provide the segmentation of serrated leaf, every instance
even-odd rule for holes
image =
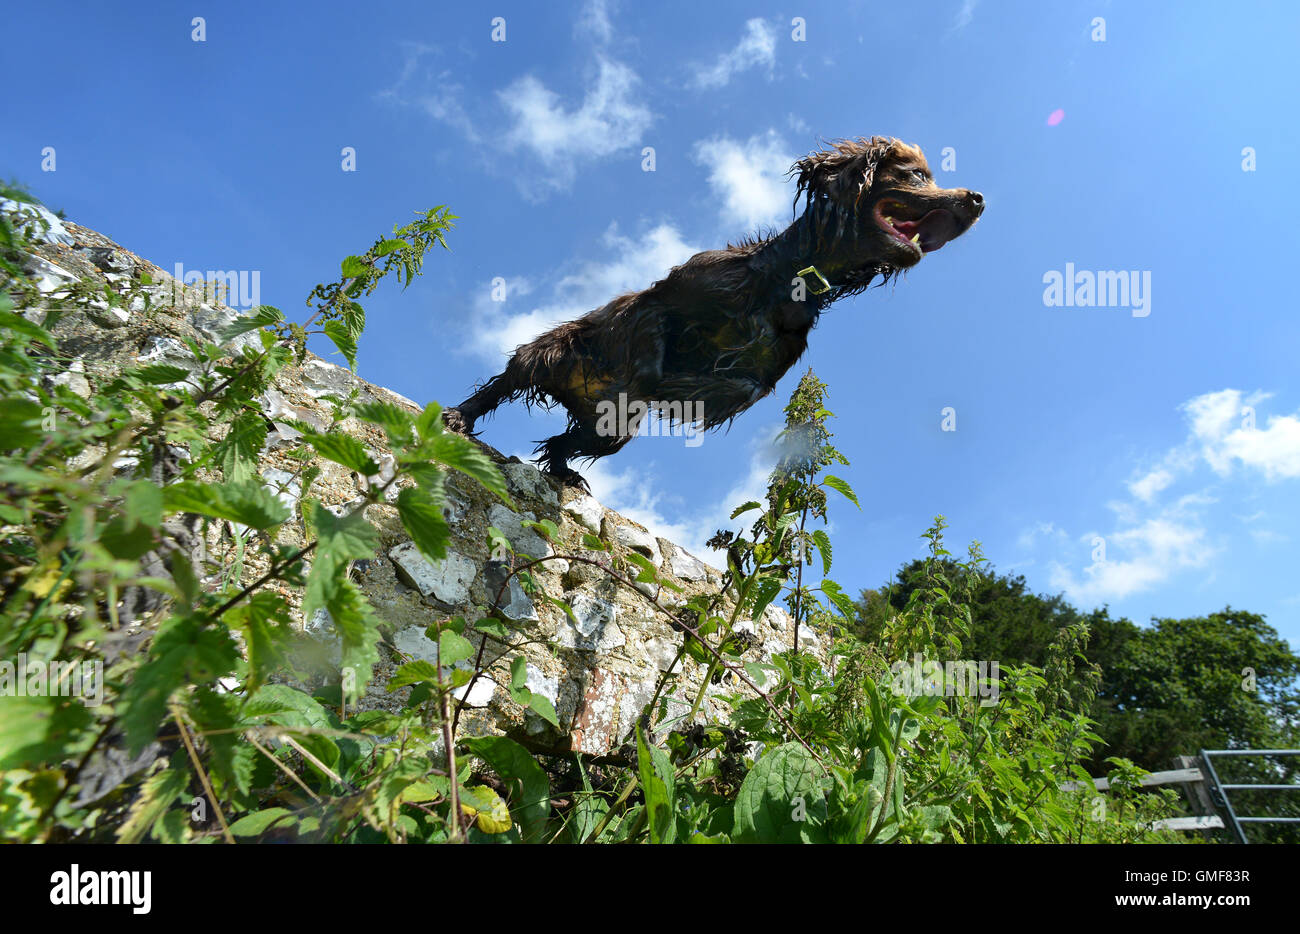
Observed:
[[[142,785],[140,794],[133,803],[127,818],[117,832],[117,842],[130,844],[139,843],[187,788],[190,775],[178,768],[169,768],[150,777]]]
[[[508,504],[511,502],[504,477],[489,457],[474,443],[468,439],[452,433],[440,433],[429,440],[431,459],[471,477]]]
[[[230,830],[233,835],[241,837],[258,837],[273,826],[285,824],[292,815],[291,811],[282,807],[273,807],[246,815],[230,825]]]
[[[279,309],[268,305],[259,305],[246,315],[242,315],[219,331],[219,342],[223,344],[243,334],[263,327],[274,326],[285,319]]]
[[[740,515],[762,506],[759,502],[751,500],[738,507],[731,513],[730,518],[734,519]]]
[[[303,432],[303,439],[311,444],[318,455],[355,471],[365,477],[370,477],[379,473],[380,468],[360,441],[352,436],[342,432],[334,432],[327,434],[312,432]]]
[[[190,378],[191,374],[189,370],[180,366],[165,364],[150,364],[128,371],[123,375],[128,378],[133,377],[140,380],[148,385],[169,385],[183,382]]]
[[[444,630],[439,637],[439,660],[443,666],[448,667],[473,657],[476,652],[474,645],[467,639],[449,630]]]
[[[258,461],[258,457],[265,444],[268,433],[265,420],[260,413],[242,412],[232,420],[225,437],[211,448],[213,460],[228,482],[246,482],[253,477]]]
[[[409,685],[423,683],[434,685],[438,684],[438,674],[437,667],[430,661],[420,659],[401,665],[390,678],[387,685],[387,691],[392,692]]]
[[[338,320],[325,321],[322,328],[325,334],[334,344],[347,361],[350,370],[355,370],[357,353],[357,339],[346,323]]]
[[[825,530],[819,529],[812,533],[813,538],[822,560],[823,568],[823,574],[828,574],[832,563],[832,549],[831,542],[828,535]]]
[[[289,519],[288,509],[275,495],[261,484],[252,480],[240,483],[217,484],[188,480],[170,484],[164,488],[164,503],[168,512],[187,512],[235,522],[263,531],[269,530]]]
[[[857,497],[848,483],[838,477],[831,475],[827,475],[822,478],[824,484],[839,492],[856,505],[860,510],[861,507]]]
[[[441,505],[428,490],[422,487],[408,487],[401,490],[397,499],[397,507],[402,524],[421,553],[432,561],[444,559],[451,534],[451,530],[442,511]]]

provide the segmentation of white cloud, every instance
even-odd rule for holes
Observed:
[[[1236,464],[1259,471],[1268,482],[1300,477],[1300,415],[1269,416],[1263,428],[1253,424],[1255,406],[1269,397],[1261,392],[1246,396],[1239,390],[1226,389],[1195,398],[1183,406],[1191,421],[1193,437],[1206,461],[1216,473],[1227,476]]]
[[[1260,428],[1256,423],[1255,407],[1270,397],[1267,393],[1226,389],[1199,395],[1179,407],[1187,418],[1188,434],[1184,441],[1167,451],[1154,465],[1143,468],[1126,484],[1132,499],[1109,502],[1117,529],[1105,535],[1106,560],[1095,560],[1078,574],[1058,561],[1053,563],[1052,586],[1063,589],[1072,600],[1093,604],[1151,589],[1186,571],[1205,568],[1224,546],[1212,539],[1200,512],[1218,500],[1204,489],[1180,494],[1169,505],[1156,506],[1161,494],[1205,468],[1221,479],[1238,472],[1271,483],[1300,477],[1300,414],[1268,415]],[[1269,529],[1245,529],[1260,544],[1274,544],[1285,539]],[[1023,533],[1020,540],[1023,548],[1037,547],[1040,534]],[[1246,525],[1262,517],[1259,511],[1251,516],[1237,516]],[[1093,534],[1081,540],[1091,550]]]
[[[572,182],[581,164],[637,146],[654,119],[652,113],[633,96],[639,80],[630,67],[599,54],[595,72],[586,89],[580,104],[571,107],[533,75],[524,76],[496,94],[511,117],[511,125],[505,132],[505,141],[510,148],[527,150],[539,159],[545,171],[543,181],[551,188],[565,188]],[[540,192],[528,184],[526,172],[521,184],[526,195],[538,197]]]
[[[1181,520],[1168,515],[1148,519],[1138,525],[1103,536],[1106,552],[1105,560],[1097,560],[1083,569],[1081,577],[1059,564],[1052,565],[1051,586],[1064,591],[1070,600],[1087,605],[1094,605],[1149,589],[1166,581],[1180,571],[1205,567],[1219,550],[1207,541],[1206,531],[1195,519]],[[1091,548],[1094,536],[1089,535],[1084,540]]]
[[[765,67],[770,71],[775,61],[776,29],[760,18],[747,20],[742,38],[732,50],[720,56],[714,65],[696,68],[695,85],[704,88],[714,88],[726,86],[736,74],[755,67]]]
[[[589,34],[599,42],[606,43],[611,40],[613,32],[608,6],[605,0],[588,0],[577,20],[576,29],[579,33]]]
[[[401,72],[396,82],[390,87],[378,92],[376,98],[387,103],[416,107],[434,119],[458,129],[470,142],[479,143],[481,139],[473,121],[468,114],[463,103],[465,95],[463,86],[455,81],[455,73],[449,69],[435,70],[428,61],[439,54],[434,46],[424,43],[407,41],[402,43],[404,58]]]
[[[1157,468],[1147,473],[1137,480],[1129,484],[1129,489],[1132,494],[1145,502],[1151,502],[1157,493],[1168,487],[1174,480],[1173,474],[1162,468]]]
[[[788,224],[792,210],[792,195],[784,177],[795,160],[774,129],[765,134],[753,136],[743,143],[733,139],[720,137],[698,142],[694,150],[696,161],[709,168],[708,182],[720,202],[724,221],[752,229],[763,224]]]
[[[660,224],[636,238],[620,235],[615,224],[607,230],[601,241],[608,257],[583,262],[553,284],[546,298],[522,311],[515,311],[536,288],[524,280],[507,280],[507,302],[491,301],[491,286],[487,282],[481,287],[470,322],[471,331],[467,344],[469,350],[498,366],[520,344],[528,342],[557,324],[577,318],[626,292],[644,288],[700,249],[683,241],[681,234],[670,224]]]
[[[978,0],[963,0],[960,7],[954,18],[950,31],[958,31],[963,29],[973,21],[974,11],[978,4]]]

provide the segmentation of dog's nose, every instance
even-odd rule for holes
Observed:
[[[968,191],[968,199],[974,216],[978,217],[982,214],[985,204],[983,196],[980,192],[974,191]]]

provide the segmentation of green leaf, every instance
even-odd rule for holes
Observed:
[[[318,541],[316,556],[317,564],[323,559],[337,563],[373,557],[379,547],[380,542],[378,530],[366,519],[360,510],[338,517],[316,499],[312,498],[307,501],[305,510]]]
[[[439,660],[443,666],[449,667],[459,662],[474,657],[476,650],[473,644],[467,639],[449,630],[444,630],[439,637]]]
[[[392,403],[376,401],[358,404],[354,410],[359,419],[382,426],[390,440],[396,444],[407,444],[411,439],[414,419],[405,409]]]
[[[551,806],[549,783],[546,773],[525,749],[513,740],[498,736],[486,736],[468,739],[466,745],[472,753],[483,759],[509,786],[511,810],[520,825],[524,842],[540,842],[544,837]]]
[[[511,502],[503,475],[489,457],[473,442],[466,438],[452,433],[440,433],[430,440],[430,451],[432,459],[471,477],[508,504]]]
[[[164,489],[164,501],[167,512],[187,512],[235,522],[263,531],[269,530],[289,519],[288,509],[273,493],[256,481],[250,481],[220,484],[187,480],[168,485]]]
[[[832,546],[828,535],[826,531],[822,529],[817,529],[812,534],[813,538],[822,559],[823,569],[823,574],[828,574],[831,567],[832,559]]]
[[[246,688],[254,690],[276,673],[278,665],[283,661],[294,634],[287,603],[281,595],[272,591],[263,590],[253,594],[244,602],[228,610],[223,617],[225,624],[242,632],[249,670]]]
[[[169,768],[150,777],[143,783],[140,794],[133,803],[127,818],[117,832],[117,842],[131,844],[139,843],[156,822],[163,818],[168,810],[187,788],[190,776],[187,772],[177,768]]]
[[[759,502],[751,500],[736,508],[731,514],[730,518],[733,519],[747,512],[762,507]]]
[[[839,492],[861,509],[857,496],[847,482],[833,475],[826,475],[823,479],[824,484]]]
[[[130,370],[123,374],[126,378],[134,377],[149,385],[165,385],[183,382],[190,378],[191,374],[189,370],[180,366],[164,364],[151,364]]]
[[[371,269],[364,261],[361,257],[354,255],[349,255],[341,263],[341,273],[344,278],[349,279],[369,276]]]
[[[661,748],[646,743],[643,729],[637,725],[637,750],[639,775],[645,799],[651,843],[673,843],[675,836],[675,776],[670,760]]]
[[[292,811],[282,807],[273,807],[246,815],[230,825],[230,830],[233,835],[241,837],[254,837],[259,836],[278,823],[284,823],[286,818],[292,818]]]
[[[355,370],[357,353],[357,339],[346,323],[338,320],[330,320],[323,323],[323,330],[325,334],[335,345],[347,361],[350,370]]]
[[[373,254],[376,258],[385,256],[397,250],[408,249],[411,245],[404,240],[396,239],[385,239],[373,248]]]
[[[527,678],[527,660],[525,656],[518,656],[511,662],[511,687],[516,688],[520,688],[525,687]]]
[[[36,446],[46,435],[43,425],[44,409],[35,402],[25,399],[8,396],[0,410],[0,451],[9,451],[17,449],[27,450]]]
[[[757,761],[743,782],[734,804],[736,842],[770,843],[823,842],[826,809],[817,763],[800,743],[788,743],[769,751]]]
[[[847,618],[852,619],[856,617],[856,608],[853,602],[842,590],[836,582],[828,578],[823,578],[819,589],[827,595],[839,612]]]
[[[424,487],[408,487],[401,490],[397,499],[397,507],[402,524],[421,553],[428,559],[437,560],[445,558],[447,546],[452,534],[442,511],[441,504]]]
[[[359,440],[343,432],[335,432],[327,434],[312,432],[303,432],[303,439],[311,444],[318,455],[355,471],[368,478],[379,473],[380,468]]]
[[[259,305],[246,315],[242,315],[236,320],[223,328],[219,334],[219,341],[224,344],[243,334],[263,327],[274,326],[285,319],[279,309],[268,305]]]
[[[387,685],[387,691],[392,692],[409,685],[424,683],[435,685],[439,682],[437,668],[433,663],[422,659],[402,664],[390,678]]]
[[[557,714],[551,701],[543,695],[536,693],[531,693],[529,700],[528,707],[559,730],[560,727]]]
[[[258,463],[258,457],[265,444],[268,433],[265,420],[260,413],[246,411],[233,418],[225,437],[212,448],[213,459],[227,481],[244,482],[252,478]]]

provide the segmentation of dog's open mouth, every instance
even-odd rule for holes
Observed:
[[[922,214],[915,208],[909,207],[898,201],[882,201],[875,210],[876,221],[883,231],[922,253],[935,252],[948,242],[961,234],[962,227],[952,212],[942,208],[934,209]]]

